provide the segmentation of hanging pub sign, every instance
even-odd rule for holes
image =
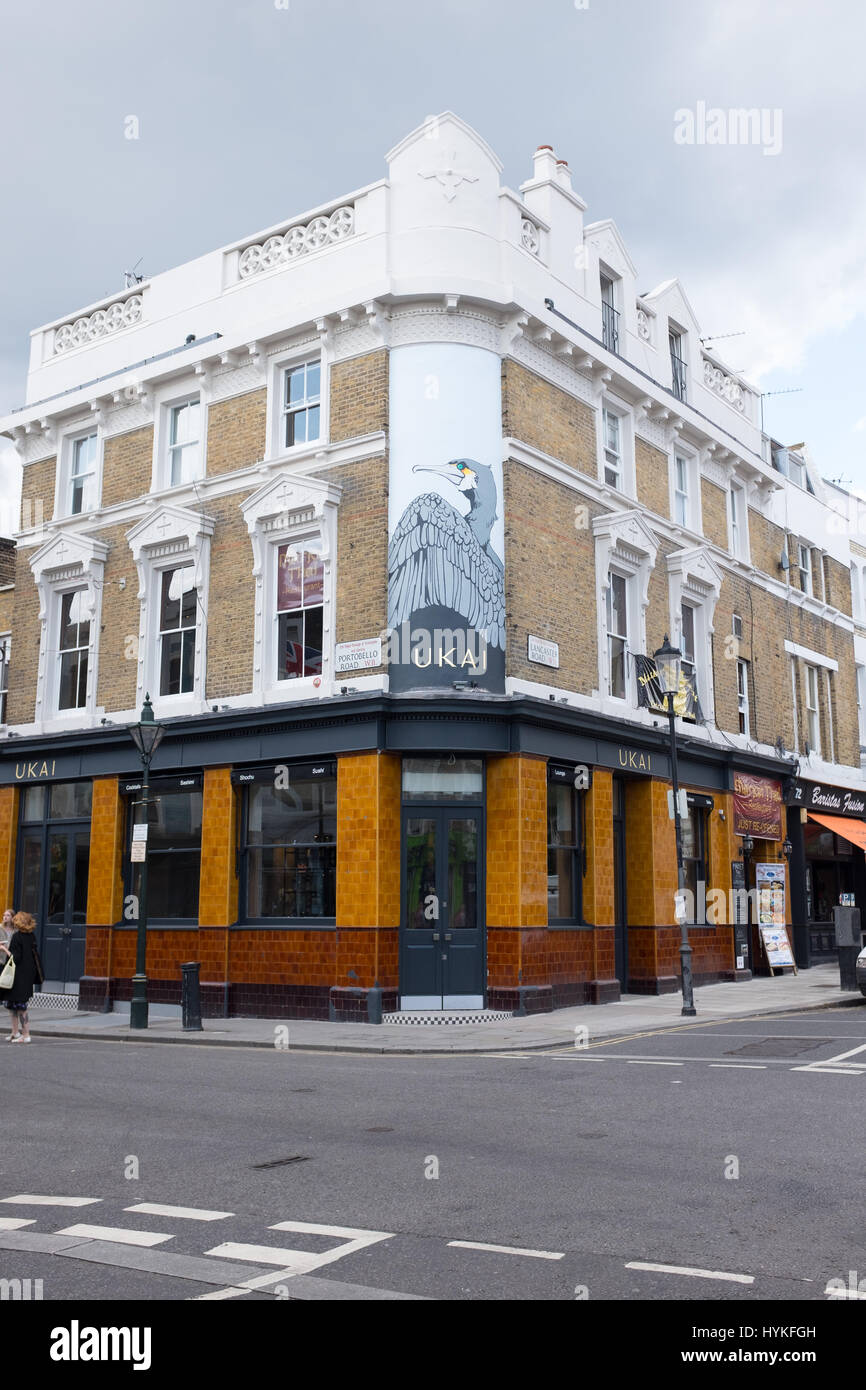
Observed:
[[[640,706],[664,714],[668,714],[668,702],[662,691],[656,664],[650,657],[636,653],[634,657],[636,667],[638,702]],[[681,668],[679,688],[673,699],[675,715],[693,722],[701,721],[703,717],[698,697],[694,673],[688,673]]]
[[[866,817],[866,794],[843,788],[825,786],[792,778],[785,786],[785,800],[787,804],[800,806],[807,810],[822,811],[833,814]]]
[[[735,772],[733,792],[734,834],[769,840],[782,840],[782,793],[781,784],[775,780],[743,772]]]

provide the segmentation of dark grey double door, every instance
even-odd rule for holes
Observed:
[[[482,1008],[484,1001],[484,918],[481,808],[472,810],[439,804],[431,807],[416,805],[403,810],[403,908],[401,932],[400,985],[401,1007],[412,1009]]]
[[[19,841],[19,862],[16,907],[33,915],[37,923],[37,940],[47,985],[66,987],[77,983],[84,971],[90,832],[89,822],[63,826],[53,825],[23,829]]]

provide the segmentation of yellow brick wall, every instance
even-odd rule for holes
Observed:
[[[28,529],[42,523],[46,525],[51,521],[54,515],[56,469],[57,463],[56,456],[24,466],[22,474],[21,510],[21,529]]]
[[[598,477],[594,412],[591,408],[540,377],[520,364],[510,360],[503,363],[502,384],[503,432],[556,458],[581,472]]]
[[[334,363],[330,370],[330,441],[336,442],[362,435],[387,430],[389,405],[388,352],[382,349],[341,362]]]
[[[726,550],[728,546],[727,511],[727,492],[708,479],[702,477],[701,483],[702,518],[704,535],[711,542]]]
[[[140,497],[150,491],[152,478],[153,452],[153,430],[152,425],[105,440],[103,466],[102,505],[106,507]]]
[[[126,536],[129,527],[128,523],[99,531],[98,538],[110,548],[104,570],[104,586],[102,602],[97,701],[106,711],[130,709],[136,702],[137,667],[140,608],[138,597],[138,574]],[[122,589],[121,580],[127,581]]]
[[[19,549],[16,554],[11,626],[12,638],[12,658],[9,675],[8,720],[10,724],[33,722],[34,718],[40,642],[39,598],[29,562],[34,550],[24,551]]]
[[[208,498],[206,511],[215,523],[210,552],[210,578],[208,612],[206,693],[208,701],[250,691],[252,687],[255,589],[252,544],[240,508],[246,493],[236,493],[222,498]]]
[[[670,516],[669,463],[667,455],[637,436],[635,442],[635,463],[637,496],[640,503],[659,515],[666,517]]]
[[[338,514],[336,642],[345,642],[377,636],[385,628],[387,620],[388,480],[387,458],[379,457],[346,464],[326,471],[322,476],[342,487],[342,494]]]
[[[510,459],[504,466],[505,517],[505,575],[507,619],[507,675],[589,694],[597,685],[597,643],[594,619],[596,586],[594,541],[590,522],[602,509],[586,502],[571,490]],[[528,638],[531,634],[560,644],[560,666],[556,670],[528,661]]]
[[[255,464],[264,458],[266,434],[267,388],[262,388],[209,406],[207,413],[207,437],[206,470],[207,476],[224,474]]]

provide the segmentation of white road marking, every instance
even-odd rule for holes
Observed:
[[[333,1237],[353,1241],[361,1240],[366,1244],[370,1244],[390,1237],[390,1233],[378,1232],[357,1228],[351,1228],[293,1221],[286,1221],[272,1224],[267,1229]]]
[[[739,1064],[717,1063],[710,1063],[709,1066],[720,1069],[767,1069],[766,1065],[762,1064]]]
[[[0,1217],[0,1230],[17,1230],[30,1225],[35,1224],[35,1219],[26,1219],[6,1217]]]
[[[100,1203],[103,1198],[52,1196],[28,1194],[22,1194],[1,1199],[2,1203],[25,1205],[38,1205],[55,1206],[78,1207]]]
[[[754,1283],[754,1276],[745,1275],[726,1272],[648,1262],[635,1262],[626,1263],[626,1268],[644,1271],[675,1274],[745,1284],[750,1285]]]
[[[192,1301],[216,1301],[227,1300],[233,1298],[246,1296],[251,1290],[240,1288],[230,1287],[224,1289],[216,1290],[206,1294],[193,1297]]]
[[[321,1256],[314,1253],[276,1247],[230,1242],[226,1242],[205,1252],[206,1256],[211,1256],[258,1264],[268,1264],[277,1265],[294,1273],[301,1273],[317,1267],[321,1260]]]
[[[866,1301],[866,1291],[855,1290],[851,1288],[840,1289],[833,1287],[828,1284],[824,1291],[828,1297],[843,1300],[862,1300]]]
[[[449,1246],[454,1247],[496,1253],[525,1256],[550,1260],[559,1260],[565,1257],[563,1252],[551,1252],[525,1248],[509,1247],[500,1245],[469,1241],[453,1240],[448,1242]]]
[[[866,1051],[866,1042],[864,1044],[841,1054],[825,1059],[826,1064],[830,1064],[844,1061],[847,1058]],[[822,1065],[825,1063],[816,1063],[816,1065]]]
[[[800,1066],[791,1068],[792,1071],[805,1072],[816,1074],[831,1074],[853,1076],[859,1076],[863,1074],[862,1071],[845,1068],[837,1068],[815,1064],[804,1066]]]
[[[73,1236],[149,1248],[173,1239],[173,1235],[136,1230],[92,1225],[80,1223],[57,1232],[58,1235]]]
[[[202,1209],[143,1202],[123,1209],[128,1212],[145,1214],[164,1217],[188,1219],[209,1222],[229,1218],[235,1214],[231,1212],[219,1211],[213,1211]]]
[[[685,1063],[678,1061],[668,1061],[644,1059],[627,1059],[627,1064],[636,1065],[676,1066],[681,1066]]]

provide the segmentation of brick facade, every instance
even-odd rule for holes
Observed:
[[[594,413],[591,408],[513,360],[507,360],[503,362],[502,383],[503,434],[517,439],[558,459],[578,471],[597,477],[598,469]]]
[[[332,364],[330,372],[330,439],[339,441],[388,429],[389,374],[388,353],[384,349]]]
[[[208,477],[227,473],[256,464],[264,458],[266,441],[267,390],[262,388],[209,405],[207,415],[206,473]]]
[[[102,506],[108,507],[143,495],[150,491],[153,466],[153,428],[149,426],[107,439],[104,445],[103,465]]]

